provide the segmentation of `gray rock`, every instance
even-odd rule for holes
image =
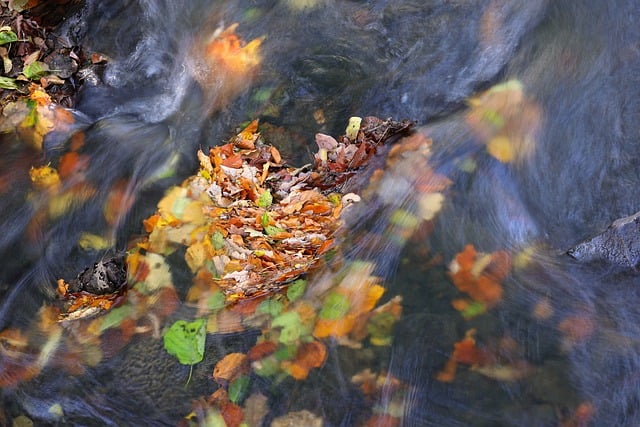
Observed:
[[[602,233],[582,242],[570,249],[567,253],[576,260],[583,262],[605,262],[617,266],[627,268],[636,268],[640,262],[640,211],[630,216],[616,220]]]

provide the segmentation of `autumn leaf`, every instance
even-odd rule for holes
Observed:
[[[240,353],[229,353],[215,365],[213,372],[213,377],[216,382],[222,385],[230,384],[240,377],[248,373],[250,369],[249,364],[249,360],[246,354]]]

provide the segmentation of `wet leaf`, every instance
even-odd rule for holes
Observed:
[[[251,385],[251,381],[250,376],[246,375],[242,375],[229,384],[228,393],[229,400],[235,404],[240,404],[245,398],[248,394]]]
[[[306,289],[306,284],[307,284],[306,280],[302,279],[297,279],[289,285],[289,287],[287,290],[287,296],[288,300],[292,302],[298,299],[303,296]]]
[[[14,78],[7,77],[3,76],[0,76],[0,88],[5,89],[12,90],[16,90],[18,87]]]
[[[331,292],[325,299],[322,307],[319,313],[319,317],[322,319],[333,320],[341,319],[348,313],[350,306],[350,302],[347,296],[341,294],[336,292]]]
[[[273,319],[272,324],[272,328],[282,328],[279,337],[279,341],[284,344],[289,344],[297,341],[305,331],[300,317],[297,312],[286,312]]]
[[[347,127],[345,131],[345,136],[351,140],[354,141],[357,137],[362,122],[362,118],[360,117],[351,117],[349,120]]]
[[[85,232],[80,235],[78,242],[79,247],[86,251],[90,250],[94,250],[99,251],[105,250],[111,247],[113,242],[102,236],[95,234]]]
[[[168,353],[176,357],[181,364],[192,365],[203,360],[204,354],[204,348],[206,336],[205,319],[198,319],[192,322],[188,322],[184,320],[179,320],[172,324],[163,337],[164,343],[164,347]]]
[[[102,332],[110,328],[117,327],[126,319],[132,316],[135,310],[133,306],[128,304],[123,305],[113,309],[103,317],[98,331]]]
[[[212,311],[216,311],[221,309],[225,307],[226,303],[226,299],[224,295],[221,291],[217,290],[217,291],[210,295],[207,301],[207,308]]]
[[[215,365],[213,372],[213,377],[216,382],[222,385],[230,384],[240,377],[250,372],[249,360],[246,354],[240,353],[229,353]]]
[[[22,74],[27,78],[32,80],[37,79],[41,77],[50,70],[46,63],[39,61],[35,61],[27,65],[23,69]]]
[[[261,302],[257,308],[255,313],[260,313],[267,314],[273,317],[279,316],[282,312],[284,307],[283,303],[277,300],[272,299],[268,299]]]
[[[0,28],[0,45],[2,45],[18,41],[18,38],[16,34],[12,31],[10,27],[6,26]]]

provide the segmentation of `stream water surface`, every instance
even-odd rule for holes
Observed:
[[[304,381],[255,377],[253,386],[269,399],[263,426],[286,414],[307,409],[327,426],[373,425],[438,426],[640,426],[640,288],[635,270],[604,263],[582,263],[568,256],[565,251],[639,209],[640,103],[640,9],[635,1],[526,1],[382,0],[250,1],[88,0],[84,9],[67,19],[57,31],[89,50],[107,55],[109,62],[88,68],[74,110],[75,130],[84,134],[84,148],[92,160],[84,175],[95,190],[78,207],[41,221],[27,175],[30,164],[57,159],[69,149],[69,133],[49,135],[40,154],[6,150],[14,184],[2,195],[0,221],[1,284],[0,329],[32,330],[41,306],[53,300],[57,278],[72,279],[87,266],[126,248],[167,189],[197,171],[197,149],[222,144],[254,117],[273,127],[271,142],[295,165],[310,162],[315,132],[342,135],[350,115],[416,120],[418,134],[433,141],[428,155],[431,172],[416,166],[413,156],[400,157],[395,167],[388,166],[376,201],[359,207],[345,254],[374,263],[387,291],[382,302],[400,294],[404,311],[394,328],[391,346],[350,346],[329,340],[327,362]],[[255,344],[257,332],[208,335],[204,361],[194,367],[190,385],[184,386],[190,370],[165,353],[161,339],[140,335],[102,362],[79,369],[61,369],[49,336],[30,339],[38,344],[22,357],[43,365],[39,375],[1,390],[5,417],[28,416],[38,425],[175,425],[192,410],[192,400],[213,393],[212,367],[225,353],[246,351]],[[237,33],[245,40],[261,38],[261,63],[256,72],[238,77],[202,62],[203,48],[216,30],[238,22]],[[475,302],[453,284],[458,270],[500,282],[500,294],[475,315],[454,309],[455,301]],[[397,221],[397,212],[420,212],[422,188],[433,184],[433,172],[449,180],[439,213],[416,228]],[[120,181],[133,202],[124,206],[117,221],[105,220],[104,201]],[[351,378],[365,369],[380,375],[381,389],[369,396]],[[108,250],[88,250],[77,243],[84,232],[109,237],[114,245]],[[458,354],[456,374],[443,375],[464,337],[477,346],[468,354]],[[177,285],[191,274],[184,263],[171,268]],[[510,259],[504,275],[489,271],[502,255]],[[1,363],[19,357],[4,343]],[[466,249],[471,266],[456,256]],[[189,307],[176,311],[185,317]]]

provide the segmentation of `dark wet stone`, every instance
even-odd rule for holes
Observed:
[[[628,268],[633,268],[637,267],[640,261],[640,211],[630,216],[616,220],[605,231],[598,235],[582,242],[570,249],[567,253],[576,260],[583,262],[605,262],[617,266]]]
[[[73,293],[84,291],[96,295],[101,295],[113,293],[119,290],[126,284],[127,278],[127,273],[124,255],[120,254],[110,258],[104,259],[87,268],[69,283],[69,291]]]

